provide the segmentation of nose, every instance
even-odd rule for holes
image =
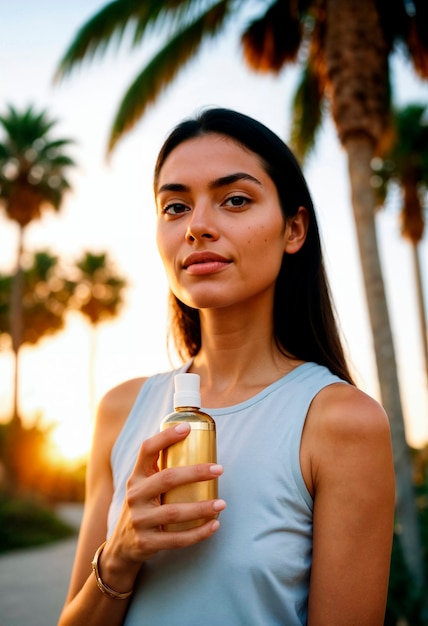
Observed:
[[[218,238],[218,232],[214,214],[214,209],[201,203],[201,204],[195,206],[191,213],[187,227],[186,234],[186,239],[188,242],[192,242],[205,239],[214,240]]]

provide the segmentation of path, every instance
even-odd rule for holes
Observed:
[[[66,595],[76,544],[76,537],[45,546],[13,552],[0,557],[0,626],[56,626],[59,615]],[[78,505],[65,505],[58,511],[65,519],[78,527],[81,517],[82,507]]]

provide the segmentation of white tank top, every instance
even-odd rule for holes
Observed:
[[[218,462],[224,466],[224,473],[219,480],[219,497],[225,499],[228,508],[220,514],[221,527],[213,537],[197,545],[182,549],[161,552],[142,566],[124,625],[129,626],[298,626],[306,624],[309,583],[312,554],[312,516],[313,502],[302,477],[299,459],[301,435],[308,409],[315,395],[325,386],[342,381],[326,368],[313,363],[306,362],[250,399],[234,406],[214,409],[201,407],[215,419],[217,431]],[[114,446],[111,459],[114,479],[114,494],[108,517],[108,537],[117,523],[125,492],[126,482],[133,468],[141,442],[159,430],[161,419],[173,410],[174,374],[187,370],[187,364],[177,370],[151,377],[144,385]]]

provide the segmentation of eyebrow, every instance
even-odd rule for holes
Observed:
[[[232,184],[241,180],[247,180],[256,184],[262,186],[261,182],[256,178],[249,174],[244,172],[237,172],[215,179],[209,183],[209,189],[217,189]],[[186,185],[179,183],[166,183],[160,187],[157,193],[168,191],[187,192],[191,189]]]

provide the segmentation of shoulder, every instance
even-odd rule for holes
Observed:
[[[313,556],[310,587],[308,624],[327,625],[344,623],[343,615],[349,624],[370,625],[383,623],[387,592],[394,521],[395,490],[393,460],[389,423],[384,410],[375,400],[351,385],[336,383],[323,389],[315,398],[309,411],[302,440],[301,459],[304,479],[313,497]]]
[[[301,463],[305,481],[310,483],[312,494],[323,481],[331,479],[332,475],[344,470],[361,472],[365,467],[375,469],[376,462],[381,468],[382,463],[389,466],[392,453],[389,420],[384,410],[378,402],[357,388],[344,383],[338,383],[327,386],[319,392],[312,402],[307,418],[302,439]]]
[[[353,434],[359,434],[363,436],[370,433],[374,434],[378,431],[389,432],[389,423],[387,415],[379,403],[367,394],[353,386],[345,383],[336,383],[326,387],[317,394],[312,403],[308,416],[309,420],[313,422],[315,427],[322,428],[325,435],[335,438],[346,437]]]
[[[393,459],[389,423],[385,412],[375,400],[356,388],[341,382],[325,388],[315,397],[307,417],[301,449],[302,474],[314,501],[313,514],[313,557],[311,575],[308,624],[341,624],[345,614],[347,623],[371,625],[383,623],[387,591],[394,518],[395,493]]]
[[[122,429],[140,391],[147,379],[143,377],[139,377],[122,382],[105,393],[99,404],[95,424],[94,441],[105,450],[107,456],[109,456],[111,450],[119,434]]]
[[[114,420],[121,420],[128,415],[142,387],[148,378],[138,377],[126,381],[121,383],[107,391],[100,401],[98,412],[98,419],[105,421]]]

